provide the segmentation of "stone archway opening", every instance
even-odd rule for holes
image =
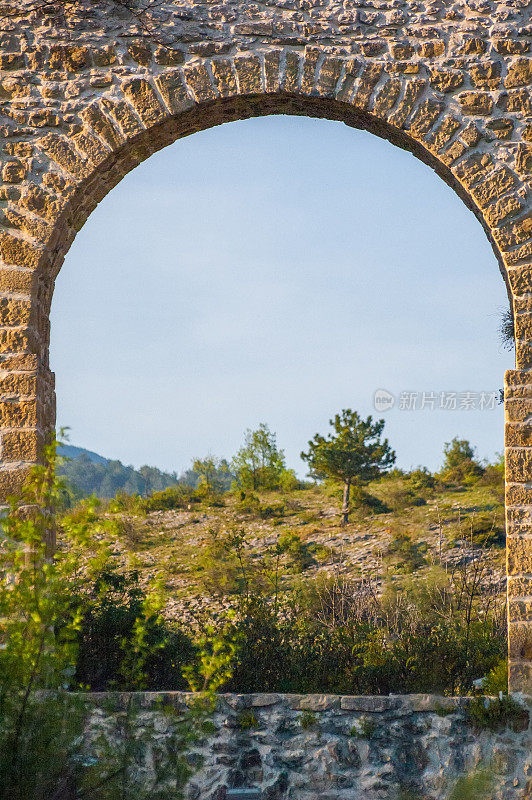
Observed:
[[[1,64],[4,70],[2,199],[4,214],[0,244],[2,291],[2,446],[1,485],[4,496],[19,485],[29,465],[38,459],[42,437],[55,421],[53,379],[48,363],[49,313],[54,281],[70,244],[96,204],[135,165],[177,138],[228,120],[275,113],[320,116],[364,128],[408,150],[435,169],[477,216],[492,244],[512,300],[516,333],[516,369],[506,373],[506,453],[510,674],[512,691],[532,691],[532,579],[530,406],[532,230],[530,188],[530,75],[525,8],[494,21],[487,7],[472,9],[465,2],[462,14],[415,6],[404,10],[351,11],[333,22],[327,7],[314,8],[308,20],[273,7],[265,12],[241,10],[231,17],[213,8],[194,7],[187,20],[169,3],[165,23],[179,47],[167,52],[152,44],[138,49],[120,35],[112,9],[81,20],[80,41],[73,45],[70,32],[32,12],[17,21],[5,41]]]

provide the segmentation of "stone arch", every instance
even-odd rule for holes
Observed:
[[[70,244],[95,206],[124,175],[152,153],[181,137],[229,120],[274,113],[301,114],[335,119],[366,129],[414,153],[438,172],[477,216],[494,248],[512,303],[516,333],[516,368],[506,374],[506,454],[510,660],[511,689],[532,692],[532,454],[531,444],[532,392],[532,285],[532,107],[530,93],[532,61],[527,55],[526,11],[512,10],[509,25],[492,25],[483,4],[459,3],[464,13],[415,4],[406,7],[384,0],[363,11],[349,1],[340,21],[326,4],[308,5],[307,14],[273,6],[267,10],[193,4],[186,18],[172,1],[163,6],[165,28],[173,32],[174,44],[170,50],[134,35],[120,35],[122,23],[111,0],[103,0],[99,11],[69,18],[43,17],[33,12],[16,20],[0,42],[0,105],[2,120],[0,267],[2,361],[0,410],[1,434],[0,490],[4,496],[18,487],[29,465],[38,459],[41,441],[56,419],[53,380],[48,363],[49,311],[54,281]]]

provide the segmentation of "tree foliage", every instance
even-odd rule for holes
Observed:
[[[441,476],[445,480],[461,483],[473,480],[483,475],[484,470],[480,463],[475,459],[475,451],[468,440],[464,440],[454,437],[451,441],[445,444],[444,449],[444,461],[441,472]]]
[[[381,419],[374,422],[371,415],[364,421],[357,412],[350,409],[345,409],[329,421],[334,430],[326,436],[317,433],[308,444],[309,450],[301,453],[301,458],[309,463],[311,474],[318,479],[327,477],[342,481],[344,485],[344,498],[342,512],[343,520],[346,524],[349,519],[350,490],[352,486],[359,486],[377,478],[395,462],[395,453],[391,448],[387,439],[381,440],[385,422]]]
[[[90,499],[68,515],[61,512],[65,486],[56,474],[56,441],[44,449],[43,464],[33,468],[21,495],[12,499],[9,513],[1,520],[0,631],[0,797],[12,800],[58,800],[99,796],[127,800],[140,797],[131,754],[127,747],[124,757],[98,749],[89,759],[83,749],[83,730],[89,707],[81,694],[70,694],[70,689],[115,687],[131,690],[147,688],[157,673],[166,689],[189,661],[197,662],[195,680],[202,678],[200,704],[182,715],[173,749],[176,774],[176,797],[192,771],[183,755],[193,734],[213,708],[213,692],[220,682],[230,677],[232,648],[225,639],[221,643],[206,637],[194,647],[184,636],[169,636],[160,612],[166,598],[157,580],[141,590],[133,573],[120,575],[112,570],[118,520],[97,513],[96,501]]]
[[[276,436],[264,422],[255,430],[248,429],[245,434],[244,445],[233,458],[231,466],[239,485],[244,489],[250,489],[254,491],[261,489],[277,489],[280,484],[285,468],[284,451],[277,448]]]

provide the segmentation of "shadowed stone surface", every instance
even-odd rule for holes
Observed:
[[[187,785],[185,800],[395,800],[411,798],[418,800],[446,800],[459,777],[489,765],[494,778],[489,800],[526,800],[532,791],[532,733],[527,712],[509,728],[496,731],[475,731],[467,721],[467,698],[448,698],[425,695],[386,697],[331,697],[333,696],[257,695],[219,695],[212,729],[203,741],[195,743],[187,757],[190,764],[199,768]],[[88,756],[93,742],[97,750],[102,747],[102,735],[115,753],[122,753],[127,742],[135,742],[135,757],[126,777],[128,784],[139,788],[139,795],[163,796],[165,788],[170,797],[175,786],[175,768],[171,768],[172,749],[179,723],[173,710],[181,711],[190,695],[183,693],[100,694],[91,696],[92,711],[84,734]],[[309,719],[304,713],[310,706],[317,709]]]

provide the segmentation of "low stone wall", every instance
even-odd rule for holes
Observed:
[[[467,717],[468,698],[447,698],[425,695],[374,697],[256,694],[252,695],[219,695],[215,713],[202,741],[193,743],[186,758],[196,770],[185,791],[186,800],[369,800],[447,800],[458,778],[485,765],[493,774],[493,786],[485,800],[530,800],[532,796],[532,728],[529,720],[498,731],[474,730]],[[150,797],[175,797],[175,744],[180,722],[174,710],[183,710],[192,695],[185,693],[94,693],[86,731],[87,750],[105,743],[115,752],[133,743],[135,751],[132,780]]]

